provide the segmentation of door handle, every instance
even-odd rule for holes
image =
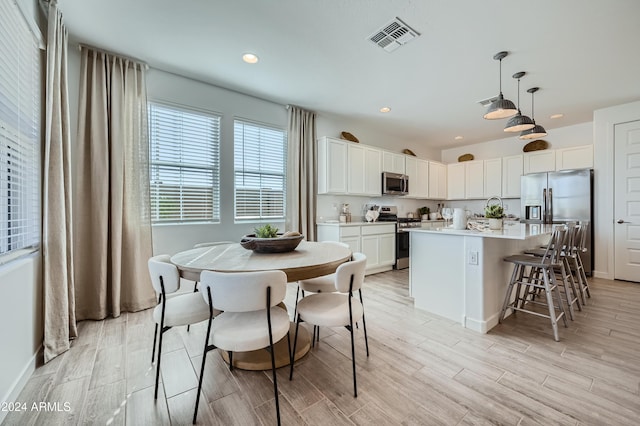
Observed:
[[[621,219],[617,220],[618,225],[619,224],[622,224],[626,222],[622,219]]]

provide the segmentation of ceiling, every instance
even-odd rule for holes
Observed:
[[[553,140],[553,129],[593,120],[593,110],[640,99],[639,0],[538,0],[534,1],[476,0],[443,1],[439,0],[188,0],[58,0],[71,39],[139,59],[154,67],[283,104],[294,104],[324,114],[337,114],[382,129],[400,140],[440,149],[509,137],[502,130],[506,120],[483,120],[484,108],[477,101],[498,95],[498,61],[492,60],[495,53],[504,50],[510,53],[502,62],[502,84],[505,97],[517,103],[516,81],[511,77],[514,72],[527,71],[521,82],[521,107],[523,114],[531,116],[531,96],[525,90],[536,85],[541,89],[535,96],[535,120],[549,131],[547,139]],[[367,38],[397,16],[421,35],[389,54]],[[261,60],[250,66],[240,59],[244,52],[256,53]],[[385,115],[378,110],[386,105],[393,110]],[[549,119],[554,113],[564,113],[563,119]],[[454,137],[459,135],[465,138],[457,142]]]

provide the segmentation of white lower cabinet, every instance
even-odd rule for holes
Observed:
[[[326,224],[317,224],[318,234],[318,241],[339,241],[348,244],[350,248],[353,252],[361,252],[367,256],[367,262],[366,273],[369,274],[390,270],[395,262],[395,224],[333,224]]]

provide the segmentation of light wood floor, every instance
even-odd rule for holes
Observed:
[[[288,368],[278,370],[283,424],[334,425],[398,425],[534,425],[638,425],[640,420],[640,284],[592,279],[592,298],[566,329],[560,326],[561,342],[554,342],[548,320],[520,313],[510,318],[486,335],[477,334],[447,320],[414,309],[408,295],[407,270],[368,276],[365,285],[365,303],[371,355],[365,358],[362,332],[358,330],[357,351],[359,398],[352,396],[349,334],[345,329],[325,329],[319,344],[297,365],[293,382],[288,382]],[[154,371],[150,362],[153,328],[149,310],[100,322],[80,322],[80,335],[70,351],[36,370],[18,399],[29,404],[33,401],[68,402],[72,412],[46,412],[10,413],[3,425],[54,424],[141,425],[190,424],[202,354],[204,327],[178,328],[165,333],[161,395],[155,404],[153,397]],[[270,372],[228,371],[217,352],[209,353],[198,424],[215,425],[244,425],[276,423]],[[291,283],[286,302],[291,307],[295,291]]]

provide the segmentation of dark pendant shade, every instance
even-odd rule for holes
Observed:
[[[528,130],[523,131],[520,136],[519,138],[524,140],[541,138],[547,135],[546,131],[542,126],[538,125],[534,125],[534,127]]]
[[[492,120],[495,119],[499,119],[511,117],[517,113],[518,111],[514,103],[508,99],[504,99],[503,95],[501,92],[499,96],[495,101],[491,103],[486,112],[483,118]]]
[[[520,132],[531,129],[535,126],[535,124],[532,119],[524,115],[523,116],[519,110],[516,115],[509,119],[504,129],[505,132]]]

